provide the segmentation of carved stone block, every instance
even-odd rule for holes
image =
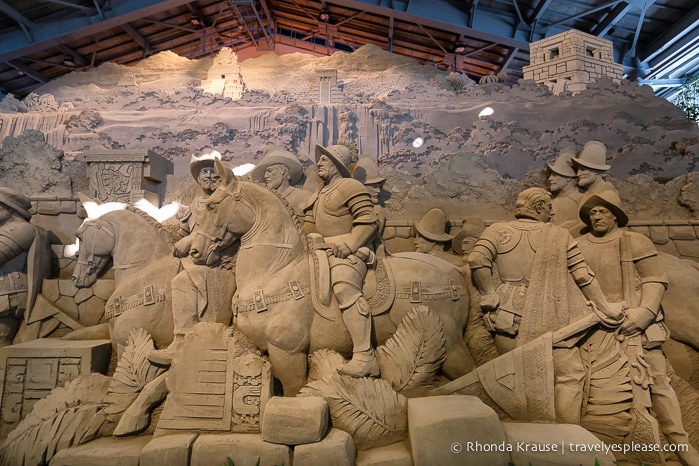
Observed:
[[[639,233],[644,235],[650,237],[650,234],[649,227],[645,225],[642,225],[638,226],[632,226],[628,227],[628,231]]]
[[[694,229],[691,225],[677,225],[675,226],[668,226],[668,235],[670,239],[675,240],[692,240],[696,239]]]
[[[680,255],[683,257],[699,258],[699,241],[677,240],[674,243]]]
[[[242,353],[235,340],[224,325],[203,322],[196,325],[186,338],[183,346],[179,349],[168,379],[169,394],[158,424],[158,431],[231,432],[260,432],[260,425],[266,404],[273,392],[271,365],[260,357],[249,353]]]
[[[561,466],[575,464],[595,464],[612,466],[616,464],[614,456],[603,451],[597,452],[593,451],[581,452],[577,446],[582,445],[589,446],[602,445],[601,441],[591,433],[580,426],[569,424],[510,423],[504,422],[502,426],[506,436],[508,444],[512,446],[511,457],[511,462],[516,465],[526,465]]]
[[[414,398],[408,400],[408,426],[414,466],[478,464],[483,465],[508,465],[510,458],[508,452],[468,448],[471,446],[504,444],[506,438],[498,417],[494,410],[487,406],[476,396],[456,395]]]
[[[46,201],[38,201],[37,212],[38,214],[47,215],[57,215],[61,213],[61,202],[56,200],[51,201],[46,200]]]
[[[669,240],[668,228],[665,226],[650,226],[649,228],[651,240],[656,244],[666,244]]]
[[[69,201],[63,200],[61,201],[60,202],[60,212],[62,213],[71,214],[75,214],[77,211],[76,201]]]
[[[259,434],[201,434],[192,447],[190,466],[207,466],[219,464],[229,458],[237,465],[256,465],[259,458],[259,465],[291,465],[292,450],[289,446],[274,444],[263,441]]]
[[[140,459],[140,465],[157,466],[189,466],[190,454],[193,445],[198,436],[196,433],[184,433],[182,434],[177,434],[155,437],[142,449]]]
[[[110,340],[73,341],[50,339],[40,339],[24,343],[0,348],[0,399],[2,407],[0,414],[0,429],[5,432],[22,419],[32,410],[34,403],[48,395],[55,388],[81,375],[93,372],[106,373],[110,357],[111,345]]]
[[[88,167],[90,184],[89,195],[104,202],[110,201],[121,202],[132,204],[138,200],[145,198],[158,207],[161,205],[164,194],[164,185],[160,186],[168,174],[172,174],[174,169],[172,162],[159,156],[150,150],[94,150],[84,154]]]
[[[351,436],[347,432],[337,429],[331,429],[327,436],[319,442],[295,446],[294,451],[294,466],[354,466],[357,455],[357,451]]]
[[[410,450],[404,441],[394,444],[378,448],[358,452],[356,466],[413,466]]]
[[[60,450],[51,460],[51,466],[137,466],[151,463],[140,463],[140,456],[143,449],[150,440],[151,436],[143,436],[124,439],[112,437],[104,437],[85,444]]]
[[[329,427],[330,422],[328,404],[322,397],[311,397],[295,398],[273,397],[267,403],[261,429],[264,441],[289,445],[298,445],[317,442],[323,439]]]

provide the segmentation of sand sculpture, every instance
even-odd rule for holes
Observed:
[[[0,191],[0,335],[0,347],[10,345],[27,313],[26,322],[34,323],[31,312],[40,290],[43,279],[50,274],[50,255],[47,235],[45,230],[29,223],[31,204],[29,198],[14,190],[2,187]],[[35,339],[39,333],[28,336]],[[32,325],[32,333],[36,329]]]
[[[682,424],[679,402],[667,376],[666,361],[661,346],[668,334],[660,304],[668,284],[667,277],[651,241],[641,234],[620,230],[629,222],[616,191],[602,191],[588,198],[580,207],[580,217],[591,229],[580,241],[580,248],[596,272],[606,297],[612,301],[626,303],[625,319],[620,328],[621,350],[625,352],[631,364],[639,373],[632,381],[633,408],[630,413],[635,424],[653,432],[657,431],[657,423],[668,441],[677,444],[690,445],[688,436]],[[687,451],[678,452],[681,461],[686,464],[696,464],[699,460],[699,453],[691,446]],[[657,420],[647,414],[649,397]],[[640,286],[636,285],[636,277],[640,278]],[[646,383],[652,376],[652,383]]]
[[[36,132],[23,137],[15,128],[32,124],[31,112],[42,112],[36,122],[67,121],[58,133],[52,128],[44,139],[74,157],[77,149],[99,142],[100,162],[111,163],[111,150],[153,151],[128,185],[156,202],[178,198],[190,208],[161,226],[131,205],[85,222],[75,233],[81,240],[77,259],[67,255],[55,237],[64,237],[83,200],[68,199],[38,172],[35,190],[53,196],[27,198],[8,189],[8,199],[21,203],[23,225],[42,224],[52,238],[59,267],[38,277],[74,275],[72,290],[57,278],[55,304],[108,292],[99,325],[43,311],[36,327],[30,299],[15,344],[0,351],[0,464],[105,464],[115,456],[128,464],[214,464],[229,458],[237,464],[377,464],[536,464],[611,464],[615,460],[661,464],[668,459],[696,465],[695,451],[571,451],[571,445],[682,445],[696,443],[698,394],[693,359],[699,346],[696,303],[685,296],[698,294],[697,236],[692,195],[698,130],[646,92],[622,83],[588,81],[577,97],[563,91],[559,97],[528,81],[512,89],[500,82],[477,84],[406,63],[367,46],[350,58],[329,57],[312,66],[303,58],[266,57],[247,64],[228,54],[213,65],[204,61],[179,75],[171,65],[180,59],[165,54],[123,76],[118,68],[103,69],[98,92],[80,75],[67,88],[52,84],[51,96],[3,103],[2,184],[22,189],[7,173],[30,171],[21,155],[44,151],[54,174],[70,173],[72,187],[88,187],[73,162],[42,146]],[[232,62],[238,100],[199,91],[209,72]],[[572,238],[593,225],[598,200],[615,215],[619,232]],[[143,108],[143,130],[124,127],[119,112]],[[441,257],[414,252],[418,234],[439,244]],[[648,246],[628,262],[619,238],[627,236]],[[250,177],[234,178],[228,164],[257,162]],[[172,160],[176,177],[154,169],[157,152]],[[453,113],[464,127],[448,127],[443,116],[452,101],[464,104]],[[37,338],[68,322],[73,330],[65,339]],[[496,109],[489,117],[462,109],[487,102]],[[602,117],[576,102],[601,97]],[[597,184],[616,188],[623,202],[594,190]],[[671,149],[635,134],[666,135]],[[332,73],[332,92],[314,101]],[[600,245],[601,241],[621,254],[615,263]],[[322,82],[299,82],[298,69]],[[647,220],[660,212],[672,221],[656,223]],[[662,167],[652,158],[661,152],[670,163]],[[167,93],[158,67],[169,70]],[[658,206],[645,202],[647,192],[656,196]],[[662,186],[648,177],[667,179],[680,175]],[[468,442],[490,449],[469,452]],[[578,108],[584,120],[565,117]],[[89,107],[93,100],[104,104],[99,111]],[[663,343],[665,326],[674,338]]]

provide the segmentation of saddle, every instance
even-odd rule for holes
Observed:
[[[309,256],[309,264],[311,279],[311,295],[316,312],[326,319],[334,321],[337,314],[338,304],[333,295],[330,271],[330,267],[327,250],[329,249],[322,236],[317,234],[309,234],[309,241],[311,252]],[[384,254],[375,255],[372,251],[370,255],[377,258],[368,264],[367,274],[363,286],[363,294],[369,305],[373,316],[379,315],[387,311],[391,306],[395,298],[395,282],[390,265]],[[357,256],[363,256],[359,251]]]

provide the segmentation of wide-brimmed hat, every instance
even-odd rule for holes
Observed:
[[[577,158],[572,158],[571,160],[574,166],[581,166],[592,169],[604,171],[612,167],[606,163],[606,147],[601,141],[589,141],[584,146],[580,154]]]
[[[264,156],[252,171],[251,176],[255,181],[264,181],[264,176],[266,169],[273,165],[282,164],[288,168],[290,175],[290,183],[295,184],[299,182],[303,175],[303,166],[295,155],[291,152],[281,147],[274,147],[267,150]]]
[[[16,212],[29,221],[32,215],[28,212],[31,208],[31,202],[29,198],[10,188],[0,187],[0,204],[3,204]]]
[[[591,196],[584,201],[579,210],[579,217],[586,225],[591,226],[590,211],[595,207],[602,206],[610,210],[617,219],[617,223],[618,227],[624,227],[628,222],[628,218],[627,216],[621,207],[621,201],[618,194],[614,191],[610,190],[605,190]]]
[[[425,213],[420,221],[415,224],[416,231],[422,236],[432,241],[441,242],[446,242],[452,240],[452,236],[446,233],[447,219],[446,213],[441,208],[432,208]]]
[[[565,177],[570,178],[576,177],[576,173],[573,167],[571,160],[576,154],[575,149],[571,147],[567,147],[560,150],[557,157],[553,163],[548,162],[547,165],[550,170],[555,174]]]
[[[350,149],[344,145],[333,145],[326,147],[316,144],[315,149],[315,158],[316,164],[322,155],[326,155],[331,159],[338,169],[341,175],[345,178],[351,178],[351,174],[348,168],[352,162],[352,157]]]
[[[213,167],[215,159],[221,160],[221,155],[218,151],[214,150],[205,150],[200,157],[195,156],[197,155],[192,154],[190,162],[190,171],[194,180],[198,179],[201,169],[207,167]]]
[[[479,238],[486,227],[485,222],[482,218],[470,217],[463,220],[461,228],[452,239],[452,248],[457,254],[462,255],[462,243],[465,237],[470,237]]]
[[[354,166],[354,170],[352,174],[353,178],[361,182],[365,185],[378,184],[384,183],[387,179],[384,177],[379,177],[378,168],[373,159],[373,156],[369,154],[361,154]]]

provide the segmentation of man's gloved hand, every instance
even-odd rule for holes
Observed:
[[[626,302],[614,303],[607,303],[606,308],[607,309],[601,310],[591,302],[587,303],[592,306],[593,311],[600,320],[601,324],[609,328],[614,328],[619,326],[624,320],[624,310],[627,306]]]
[[[481,310],[485,313],[492,312],[498,309],[500,300],[498,293],[489,293],[481,295],[480,304]]]
[[[635,336],[640,334],[656,319],[656,315],[646,307],[638,307],[636,308],[628,309],[625,313],[625,319],[621,326],[620,331],[621,334],[627,336]]]
[[[346,258],[353,253],[352,249],[345,243],[334,244],[332,249],[332,253],[335,257],[342,258],[342,259]]]
[[[189,253],[191,248],[191,238],[192,237],[188,236],[181,239],[175,243],[173,253],[174,256],[180,258],[186,257]]]

